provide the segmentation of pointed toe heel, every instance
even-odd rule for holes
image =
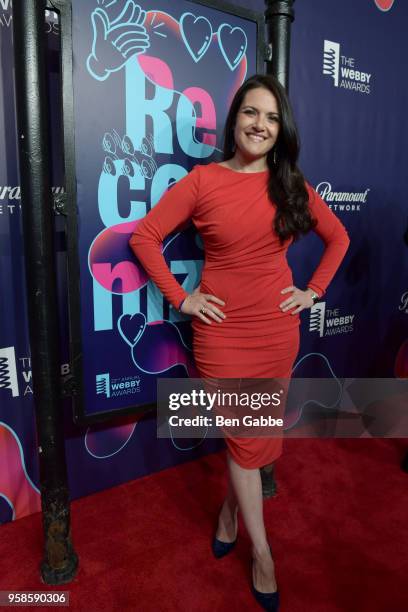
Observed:
[[[215,558],[219,559],[225,556],[233,550],[236,544],[236,540],[230,543],[223,542],[214,537],[212,544],[212,550]]]
[[[212,548],[213,554],[215,558],[219,559],[225,556],[231,552],[234,548],[236,544],[237,540],[238,526],[238,521],[237,514],[235,514],[235,540],[231,542],[224,542],[219,540],[215,535],[212,542]],[[222,507],[219,512],[220,515]]]
[[[252,562],[251,571],[252,569],[251,587],[252,593],[254,597],[260,606],[265,610],[271,612],[278,612],[280,602],[279,591],[272,592],[268,593],[261,592],[256,589],[254,585],[253,576],[253,560]]]
[[[265,610],[271,612],[278,612],[279,608],[279,593],[280,592],[276,591],[272,593],[264,593],[259,591],[255,588],[252,583],[252,592],[256,600],[261,607]]]

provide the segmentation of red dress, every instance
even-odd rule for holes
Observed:
[[[286,253],[291,241],[281,244],[273,228],[275,206],[270,202],[267,191],[268,171],[252,173],[237,172],[215,163],[204,166],[195,166],[193,170],[164,194],[160,201],[141,222],[130,240],[131,247],[149,275],[170,303],[176,308],[188,294],[172,275],[161,252],[161,244],[166,236],[190,219],[203,239],[205,258],[200,285],[201,292],[212,294],[226,302],[224,307],[220,307],[227,317],[221,324],[213,321],[210,326],[193,316],[192,325],[194,334],[193,349],[197,367],[202,378],[290,378],[293,364],[299,349],[299,316],[280,311],[279,304],[291,294],[282,295],[280,290],[293,284],[292,274],[287,262]],[[321,260],[308,285],[320,295],[324,293],[342,260],[347,249],[349,241],[345,228],[321,198],[311,187],[307,185],[311,212],[318,222],[315,230],[325,243],[326,247]],[[281,454],[282,440],[278,438],[227,438],[226,442],[231,455],[238,464],[246,468],[257,468],[271,463]]]

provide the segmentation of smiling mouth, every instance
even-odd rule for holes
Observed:
[[[258,135],[253,133],[249,133],[247,134],[246,134],[248,138],[255,142],[263,142],[266,138],[260,135]]]

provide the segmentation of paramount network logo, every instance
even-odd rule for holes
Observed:
[[[356,62],[355,58],[347,56],[341,53],[341,48],[339,43],[332,41],[324,40],[323,65],[323,74],[328,76],[333,79],[335,87],[347,89],[360,93],[371,94],[370,83],[372,75],[373,74],[356,69]]]
[[[0,390],[7,390],[11,393],[12,397],[17,397],[19,393],[15,353],[14,347],[10,347],[6,348],[0,349]]]
[[[398,309],[406,314],[408,314],[408,291],[402,295],[400,305]]]
[[[21,187],[18,185],[10,186],[4,185],[6,186],[0,185],[0,200],[16,200],[21,201]],[[60,186],[52,187],[52,191],[53,195],[58,195],[64,193],[65,191],[64,187]]]
[[[365,191],[357,192],[334,191],[330,182],[326,181],[321,181],[316,187],[316,191],[328,204],[330,208],[336,211],[348,211],[356,212],[360,211],[360,203],[366,204],[368,195],[370,188],[367,188]]]
[[[312,332],[319,332],[320,337],[353,332],[353,322],[355,315],[351,314],[345,316],[340,314],[340,309],[330,309],[326,308],[326,302],[319,302],[312,307],[310,312],[309,331]]]
[[[20,212],[22,208],[21,201],[21,189],[19,185],[10,186],[4,185],[0,185],[0,215],[7,214],[12,215]],[[53,195],[58,195],[64,193],[64,187],[58,187],[52,187],[52,191]]]

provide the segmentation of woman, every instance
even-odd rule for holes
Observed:
[[[170,303],[192,317],[194,336],[193,347],[196,364],[202,378],[289,378],[299,345],[299,311],[312,306],[323,294],[345,255],[349,241],[344,227],[314,190],[307,184],[297,165],[299,148],[297,132],[286,93],[274,77],[256,74],[247,80],[236,93],[225,123],[224,162],[197,166],[168,192],[140,224],[131,239],[130,245],[143,266]],[[264,609],[277,610],[279,604],[273,561],[264,526],[260,468],[275,461],[281,453],[281,438],[227,438],[227,458],[230,479],[227,495],[220,512],[217,531],[213,543],[213,552],[218,559],[233,549],[237,533],[237,511],[239,507],[252,543],[252,578],[254,595]],[[203,238],[205,253],[205,262],[199,287],[189,294],[179,285],[166,264],[161,252],[162,239],[190,218]],[[295,287],[285,254],[291,242],[312,229],[325,241],[325,251],[305,291]]]

